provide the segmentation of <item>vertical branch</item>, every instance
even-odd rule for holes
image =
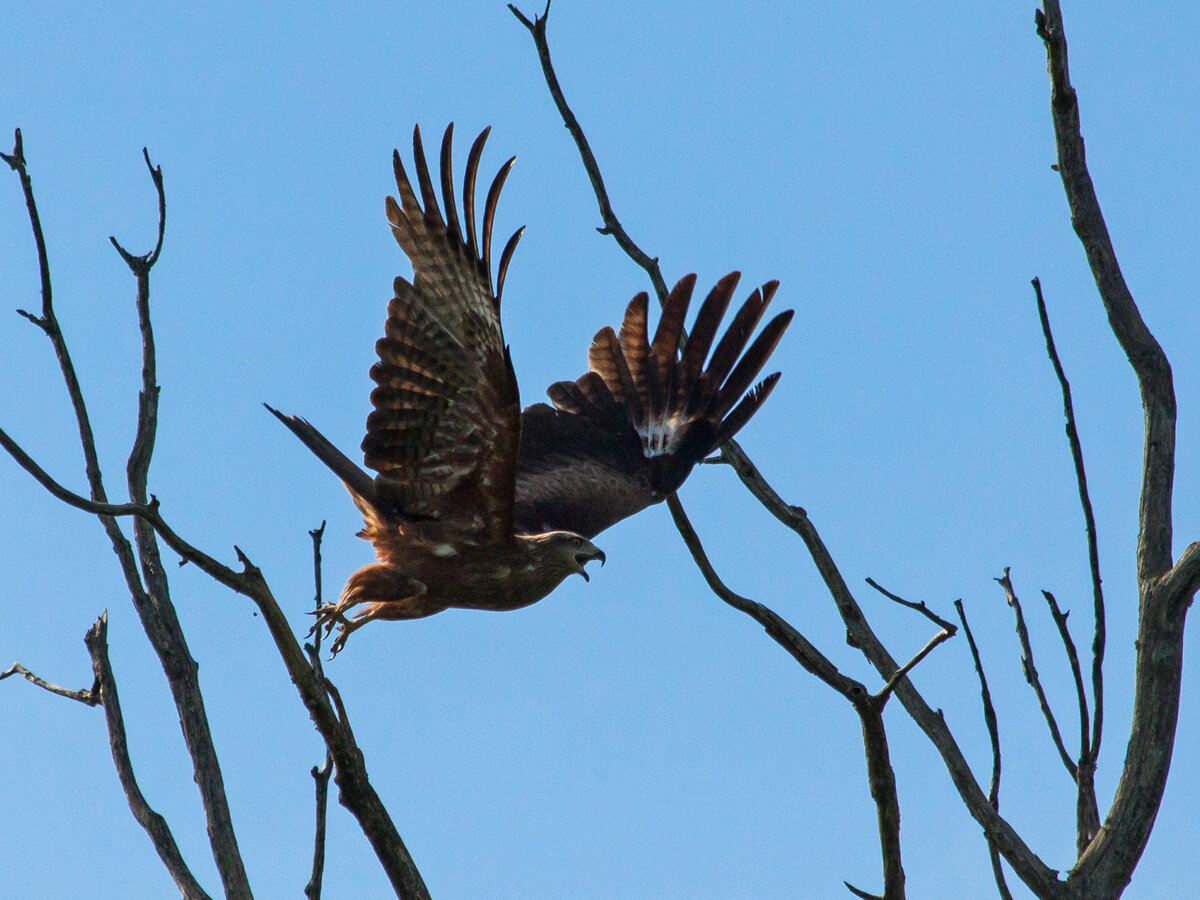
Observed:
[[[984,719],[992,749],[993,764],[988,799],[993,809],[999,811],[999,795],[1001,780],[1001,749],[996,712],[982,664],[978,648],[968,623],[962,601],[961,598],[954,603],[966,636],[980,685]],[[990,835],[986,835],[995,882],[1002,900],[1013,900],[1007,885],[998,850]]]
[[[234,830],[217,753],[207,719],[195,663],[170,598],[169,586],[154,530],[150,523],[139,516],[134,522],[134,537],[146,589],[146,602],[137,604],[147,635],[158,654],[179,712],[185,743],[193,763],[195,779],[200,791],[212,852],[228,897],[249,899],[252,895]],[[161,168],[153,165],[145,148],[143,154],[158,198],[158,237],[153,251],[141,256],[132,255],[112,236],[109,240],[135,276],[137,317],[142,341],[142,376],[137,427],[126,469],[131,502],[141,505],[148,503],[148,475],[156,436],[159,388],[156,379],[156,353],[150,313],[150,272],[160,256],[165,230],[165,194]]]
[[[1024,677],[1034,691],[1055,747],[1073,781],[1077,780],[1077,766],[1067,750],[1056,720],[1050,707],[1034,662],[1030,638],[1020,602],[1015,593],[1006,566],[1003,577],[995,579],[1004,590],[1008,604],[1014,611],[1016,631],[1021,649],[1021,661]]]
[[[512,4],[507,6],[517,19],[528,29],[534,40],[545,80],[562,119],[575,142],[595,194],[604,225],[597,230],[602,234],[612,235],[620,247],[633,261],[648,273],[661,306],[666,301],[668,291],[656,258],[651,258],[634,243],[620,223],[611,205],[601,173],[586,137],[574,114],[568,105],[552,65],[546,31],[550,4],[548,0],[544,12],[531,21]]]
[[[1087,697],[1077,651],[1069,630],[1067,620],[1069,614],[1061,611],[1052,592],[1042,590],[1059,633],[1070,665],[1076,690],[1079,712],[1080,736],[1080,762],[1077,768],[1076,785],[1077,852],[1081,854],[1099,829],[1099,814],[1094,785],[1094,755],[1089,745],[1090,725]]]
[[[314,853],[310,879],[304,890],[307,900],[319,900],[322,889],[326,842],[326,827],[329,781],[333,771],[333,760],[331,752],[327,746],[324,761],[320,767],[313,766],[310,773],[314,780],[315,800]],[[319,528],[309,531],[313,546],[314,581],[315,585],[314,609],[319,610],[323,605],[321,544],[326,524],[323,520]],[[309,660],[317,677],[323,681],[324,677],[320,656],[321,629],[315,629],[312,647],[307,646]]]
[[[1075,471],[1087,538],[1089,565],[1093,590],[1094,629],[1091,672],[1094,716],[1090,738],[1090,750],[1080,756],[1080,766],[1094,771],[1099,756],[1103,719],[1103,663],[1106,639],[1105,605],[1099,567],[1097,531],[1088,488],[1080,440],[1077,431],[1070,386],[1056,349],[1039,279],[1035,277],[1031,282],[1035,292],[1039,317],[1050,359],[1061,387],[1066,422],[1065,427]]]
[[[1059,0],[1044,0],[1034,19],[1045,49],[1051,85],[1050,106],[1056,140],[1058,168],[1071,213],[1073,227],[1083,247],[1112,331],[1136,374],[1144,417],[1144,447],[1139,509],[1139,532],[1136,557],[1139,594],[1139,619],[1132,728],[1120,779],[1106,820],[1073,869],[1069,880],[1082,896],[1116,896],[1127,886],[1148,840],[1165,790],[1179,714],[1185,617],[1196,583],[1197,553],[1186,554],[1179,562],[1184,575],[1172,570],[1172,495],[1175,460],[1176,405],[1171,368],[1163,351],[1145,323],[1121,273],[1087,167],[1077,97],[1069,76],[1067,44]]]
[[[1174,468],[1176,406],[1171,367],[1161,347],[1145,323],[1123,277],[1088,169],[1076,93],[1070,82],[1065,34],[1059,0],[1046,0],[1036,15],[1037,30],[1045,45],[1051,82],[1051,109],[1056,138],[1058,169],[1070,208],[1072,224],[1082,244],[1112,330],[1136,374],[1144,410],[1146,427],[1139,518],[1138,567],[1139,582],[1158,576],[1171,569],[1171,502]]]
[[[105,714],[111,749],[117,773],[132,813],[150,837],[160,858],[178,887],[184,900],[209,900],[209,896],[199,885],[185,863],[166,821],[149,806],[136,781],[129,755],[125,729],[115,681],[108,655],[107,638],[107,612],[95,622],[84,639],[92,660],[95,681]]]
[[[234,834],[223,783],[196,676],[196,664],[191,657],[167,592],[166,580],[152,530],[141,520],[134,524],[138,556],[111,514],[99,515],[120,564],[133,601],[147,635],[159,657],[174,697],[205,810],[210,843],[228,898],[249,899],[251,893]],[[54,313],[47,252],[18,129],[13,154],[0,156],[19,174],[35,239],[42,281],[43,308],[40,316],[21,312],[48,336],[55,351],[75,414],[85,458],[85,467],[93,503],[108,504],[88,412],[62,330]],[[139,323],[143,326],[144,358],[148,353],[150,390],[143,383],[138,432],[130,459],[130,490],[141,492],[140,505],[145,503],[145,477],[152,451],[157,402],[157,386],[153,384],[153,342],[148,330],[149,270],[158,257],[165,225],[165,199],[160,172],[150,165],[149,156],[144,155],[159,197],[159,240],[152,254],[135,258],[112,242],[138,278]],[[139,576],[137,557],[141,559],[145,585]]]
[[[13,153],[0,156],[18,175],[23,193],[35,243],[41,285],[42,307],[40,316],[18,309],[19,314],[40,328],[51,341],[65,382],[78,426],[84,455],[86,472],[94,501],[106,502],[99,463],[90,422],[75,369],[53,307],[53,295],[47,249],[24,153],[22,133],[18,127],[15,132]]]
[[[886,695],[880,700],[870,698],[853,704],[860,718],[868,775],[869,790],[876,805],[877,819],[884,878],[884,893],[881,900],[902,900],[905,896],[905,874],[903,869],[900,839],[900,811],[894,770],[890,762],[890,754],[882,712],[887,699]],[[872,896],[847,882],[843,882],[850,892],[861,898]]]

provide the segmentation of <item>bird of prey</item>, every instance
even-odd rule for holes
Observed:
[[[513,610],[543,599],[573,572],[588,578],[584,563],[606,557],[589,539],[620,520],[664,499],[681,485],[694,465],[743,427],[774,387],[780,373],[752,384],[791,320],[791,310],[777,315],[746,348],[778,284],[772,281],[751,294],[718,341],[718,330],[739,278],[736,272],[720,280],[703,303],[681,353],[684,320],[696,279],[689,274],[671,291],[652,339],[648,334],[646,293],[632,299],[618,333],[608,326],[597,334],[589,350],[589,371],[578,379],[549,386],[551,403],[520,408],[518,386],[501,328],[500,305],[505,276],[523,228],[506,242],[492,279],[491,237],[499,194],[515,157],[503,164],[486,195],[480,238],[475,231],[475,182],[488,128],[473,142],[466,165],[460,218],[451,173],[452,124],[441,143],[441,210],[417,128],[413,137],[416,191],[396,151],[393,158],[399,200],[387,196],[386,211],[394,236],[412,264],[413,279],[396,278],[371,377],[375,382],[362,450],[369,476],[304,419],[269,409],[344,482],[366,523],[359,535],[373,543],[378,561],[351,574],[338,600],[319,609],[316,628],[340,629],[331,650],[336,654],[352,632],[373,619],[416,619],[453,607],[492,610]]]

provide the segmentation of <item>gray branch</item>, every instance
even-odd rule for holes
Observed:
[[[1073,781],[1077,781],[1077,766],[1067,750],[1055,717],[1051,709],[1034,662],[1032,646],[1022,607],[1010,581],[1010,570],[1006,566],[1003,576],[995,579],[1003,588],[1007,602],[1014,613],[1016,631],[1021,649],[1021,664],[1025,679],[1034,691],[1055,747],[1064,765]]]

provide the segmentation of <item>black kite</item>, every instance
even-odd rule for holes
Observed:
[[[500,301],[508,266],[522,230],[510,237],[501,254],[493,287],[490,246],[498,195],[515,158],[505,163],[491,185],[483,211],[482,240],[477,240],[474,202],[477,171],[488,129],[479,135],[469,153],[463,187],[463,221],[459,217],[452,183],[450,126],[441,145],[441,190],[446,216],[443,220],[417,128],[413,135],[419,200],[396,151],[393,162],[400,201],[387,197],[386,212],[395,237],[413,266],[413,280],[397,277],[371,378],[376,382],[362,450],[372,479],[305,420],[272,411],[343,481],[366,520],[361,536],[373,543],[378,561],[353,573],[337,601],[318,610],[318,626],[341,629],[331,649],[340,651],[350,633],[372,619],[419,618],[453,607],[511,611],[542,599],[573,572],[588,577],[583,563],[605,556],[588,540],[612,524],[666,498],[683,483],[693,466],[741,428],[766,398],[780,375],[775,372],[746,393],[791,320],[791,310],[773,318],[747,351],[747,344],[778,284],[771,281],[748,298],[718,342],[717,332],[739,278],[736,272],[720,280],[703,302],[681,356],[677,350],[696,276],[685,276],[670,293],[652,340],[647,327],[647,294],[639,294],[629,305],[618,335],[608,326],[597,334],[589,351],[589,371],[576,381],[557,382],[547,390],[551,401],[520,410],[518,389],[500,322]]]

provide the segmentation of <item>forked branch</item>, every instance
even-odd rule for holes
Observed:
[[[894,690],[906,709],[938,749],[967,808],[981,825],[1023,880],[1048,897],[1060,896],[1061,887],[1056,872],[1044,864],[989,804],[940,713],[933,710],[908,679],[900,679]],[[847,629],[848,640],[861,650],[883,678],[888,681],[901,668],[872,631],[806,512],[783,501],[765,480],[735,440],[731,440],[721,447],[720,460],[730,465],[757,501],[803,540],[836,605]],[[546,31],[546,13],[532,21],[513,7],[509,7],[535,39],[547,84],[564,119],[573,132],[582,135],[582,131],[566,103],[550,60]],[[586,141],[576,140],[603,212],[608,203],[599,169],[586,149]],[[629,253],[651,276],[661,300],[666,294],[660,274],[656,279],[657,262],[635,246],[637,255]]]
[[[148,473],[156,429],[158,392],[149,305],[149,274],[161,251],[165,224],[165,204],[161,172],[143,153],[160,201],[158,239],[153,250],[141,257],[129,253],[116,240],[111,241],[137,279],[137,308],[143,343],[143,374],[137,433],[127,466],[131,503],[110,503],[104,489],[86,407],[53,307],[46,250],[18,130],[14,152],[2,157],[20,176],[36,244],[42,280],[42,315],[23,314],[51,338],[75,409],[84,451],[90,498],[67,489],[43,470],[7,433],[0,429],[0,445],[53,496],[72,506],[99,516],[110,538],[147,635],[159,655],[179,712],[205,809],[214,856],[228,898],[250,898],[250,891],[229,817],[220,770],[203,707],[196,671],[174,611],[157,545],[158,539],[211,577],[256,602],[288,670],[336,765],[340,801],[358,820],[399,897],[427,900],[429,893],[379,797],[369,783],[364,761],[333,689],[308,662],[260,571],[235,547],[243,571],[233,570],[181,538],[162,518],[157,500],[147,492]],[[137,553],[117,524],[117,518],[133,516]],[[107,715],[112,716],[101,673],[97,671]],[[186,889],[185,896],[204,897],[203,891]]]
[[[1200,577],[1200,552],[1194,543],[1172,567],[1172,497],[1175,456],[1176,407],[1171,368],[1162,349],[1146,325],[1122,275],[1086,163],[1077,96],[1070,81],[1066,38],[1059,0],[1045,0],[1036,14],[1036,30],[1044,45],[1051,84],[1051,111],[1056,140],[1058,169],[1070,209],[1073,227],[1082,244],[1111,328],[1137,377],[1145,424],[1137,552],[1137,574],[1140,604],[1132,729],[1118,786],[1105,821],[1072,870],[1069,881],[1080,896],[1118,896],[1129,882],[1147,842],[1165,790],[1179,713],[1185,616]]]

